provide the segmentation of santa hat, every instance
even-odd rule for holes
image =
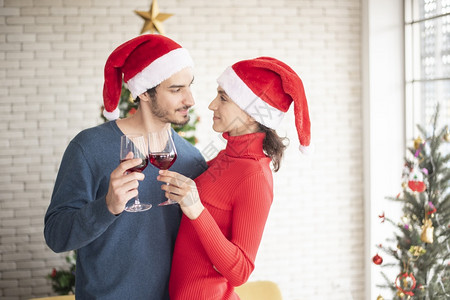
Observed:
[[[304,153],[311,151],[310,142],[310,122],[307,102],[302,81],[296,73],[286,64],[276,59],[269,57],[261,57],[253,59],[240,61],[227,68],[217,80],[218,84],[237,105],[257,121],[263,125],[272,129],[276,129],[293,101],[294,105],[294,111],[296,127],[300,144],[300,150]]]
[[[103,87],[104,110],[103,115],[109,120],[113,120],[119,117],[118,103],[119,103],[122,85],[122,76],[134,98],[159,84],[184,68],[193,66],[193,61],[187,50],[172,40],[161,35],[153,34],[145,34],[126,42],[115,49],[110,55],[107,60],[104,71],[104,89]]]

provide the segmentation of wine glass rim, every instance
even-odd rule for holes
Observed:
[[[154,149],[162,148],[166,148],[169,144],[170,150],[169,152],[177,154],[177,151],[174,138],[172,132],[171,128],[168,129],[164,129],[159,131],[151,132],[148,133],[148,140],[149,153],[152,152],[160,152],[162,151],[157,151]],[[157,141],[156,143],[153,141]]]
[[[140,136],[144,137],[144,135],[142,134],[135,133],[132,133],[128,134],[124,134],[121,136],[132,137],[140,137]]]
[[[173,142],[173,133],[171,128],[167,129],[165,129],[157,131],[148,132],[147,135],[150,139],[150,136],[161,135],[167,133],[167,134]]]
[[[165,128],[160,130],[153,131],[149,131],[148,134],[157,134],[163,132],[167,132],[172,133],[172,129],[170,126],[169,128]]]

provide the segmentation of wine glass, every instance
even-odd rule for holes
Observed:
[[[176,160],[177,156],[175,145],[172,138],[172,133],[170,129],[166,129],[161,131],[149,133],[149,141],[148,145],[149,149],[149,160],[151,164],[158,168],[162,170],[166,170],[170,168]],[[160,206],[169,205],[172,204],[176,204],[177,202],[169,199],[157,205]]]
[[[147,167],[148,163],[147,146],[143,135],[134,135],[130,134],[121,136],[120,162],[135,158],[142,158],[142,163],[138,165],[127,170],[126,173],[137,172],[141,172]],[[124,210],[130,212],[139,212],[149,210],[152,206],[151,204],[141,203],[138,196],[135,196],[133,204],[127,204]]]

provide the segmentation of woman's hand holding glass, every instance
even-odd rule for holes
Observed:
[[[194,220],[200,215],[204,208],[199,196],[196,184],[193,180],[183,175],[176,172],[165,170],[160,170],[157,180],[167,184],[160,187],[166,192],[166,197],[171,199],[179,204],[183,212],[189,219]]]

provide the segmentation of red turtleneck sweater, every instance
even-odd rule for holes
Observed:
[[[262,144],[265,133],[256,133],[239,136],[230,136],[224,132],[223,137],[228,140],[226,149],[221,151],[216,158],[208,162],[209,168],[195,180],[199,191],[200,198],[205,208],[197,219],[191,220],[183,215],[175,246],[169,287],[171,299],[203,299],[207,300],[218,299],[240,299],[234,292],[234,287],[245,283],[254,269],[254,262],[273,198],[273,181],[270,166],[270,159],[263,153]]]

